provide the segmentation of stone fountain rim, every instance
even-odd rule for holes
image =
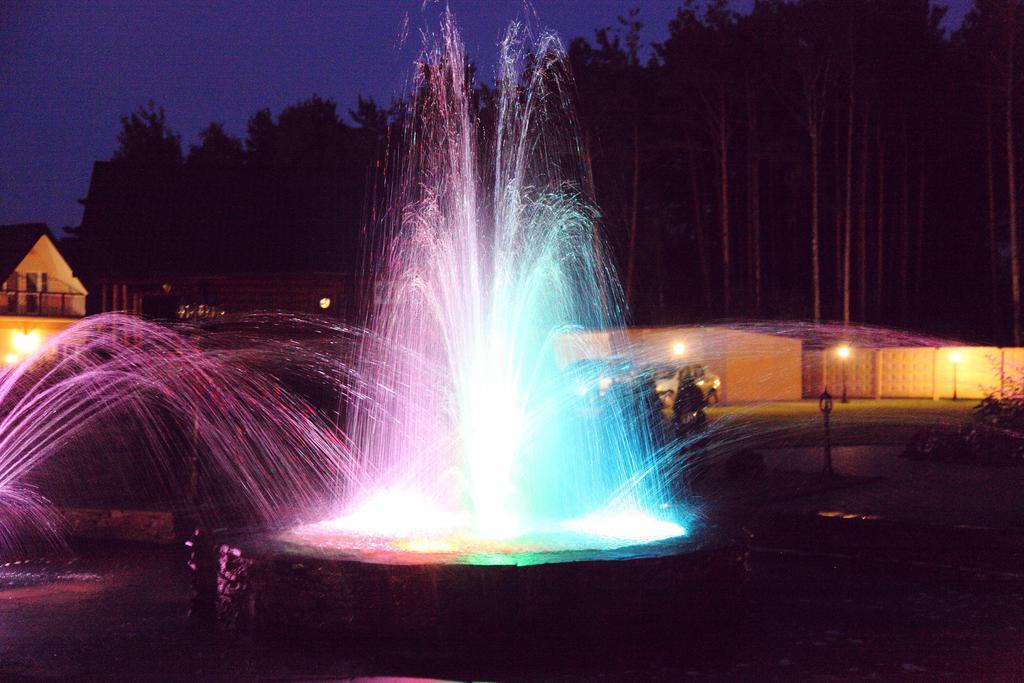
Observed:
[[[255,531],[218,534],[215,540],[216,545],[242,549],[247,557],[294,562],[354,564],[387,567],[425,567],[444,566],[508,568],[525,568],[543,565],[665,559],[687,555],[698,555],[730,549],[746,548],[749,544],[749,533],[742,529],[725,529],[717,526],[707,525],[686,536],[633,544],[611,549],[564,549],[493,553],[457,554],[336,548],[305,545],[298,541],[276,538],[276,532]]]

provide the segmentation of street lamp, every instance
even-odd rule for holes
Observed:
[[[959,364],[962,360],[962,356],[960,352],[955,351],[949,354],[949,359],[952,365],[953,373],[953,391],[952,400],[958,400],[957,391],[958,386],[957,375],[957,369]]]
[[[824,472],[829,475],[833,474],[831,445],[830,428],[830,416],[833,409],[833,400],[827,389],[819,396],[819,409],[823,416],[823,420],[825,439],[823,452],[824,456]]]
[[[672,348],[673,355],[677,357],[684,355],[686,348],[685,344],[681,341],[677,341],[673,343]]]
[[[851,354],[851,350],[849,346],[844,344],[837,349],[837,355],[841,361],[842,383],[842,388],[841,403],[848,404],[847,383],[847,361]]]

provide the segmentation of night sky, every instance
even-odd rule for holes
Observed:
[[[336,99],[342,112],[354,105],[357,94],[369,95],[384,103],[404,92],[411,64],[421,46],[420,30],[435,26],[443,4],[429,0],[345,0],[341,2],[177,2],[6,2],[0,10],[0,224],[43,220],[53,228],[78,224],[93,161],[109,158],[115,147],[120,116],[151,100],[165,108],[170,126],[182,135],[184,152],[208,122],[222,121],[231,133],[244,138],[246,119],[260,107],[270,107],[275,115],[286,106],[315,93]],[[641,7],[645,42],[662,40],[679,1],[667,0],[533,0],[537,26],[554,30],[567,41],[580,34],[592,38],[594,29],[612,24],[631,7]],[[523,0],[447,0],[459,20],[468,52],[488,76],[493,73],[494,48],[509,20],[524,16]],[[958,26],[971,0],[948,0],[947,29]],[[753,0],[735,0],[734,7],[747,11]]]

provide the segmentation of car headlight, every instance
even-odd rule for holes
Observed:
[[[720,379],[715,379],[713,382],[713,386],[716,388],[718,388],[719,387],[721,383]]]

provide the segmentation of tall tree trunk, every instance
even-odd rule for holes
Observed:
[[[718,127],[720,190],[721,216],[722,273],[723,283],[723,303],[725,314],[729,316],[731,309],[731,278],[730,255],[730,226],[729,203],[728,162],[728,133],[723,93],[720,109]]]
[[[656,308],[651,318],[651,322],[655,324],[664,324],[672,320],[675,316],[666,316],[666,289],[668,281],[668,271],[676,265],[669,258],[668,244],[670,240],[667,234],[667,227],[665,221],[657,221],[657,251],[659,255],[655,262],[657,266],[656,280],[657,292],[657,301]]]
[[[901,277],[900,284],[900,325],[908,325],[909,305],[909,283],[910,213],[909,146],[906,117],[904,116],[902,127],[902,150],[900,188],[900,227],[899,272]]]
[[[587,185],[587,192],[592,196],[596,191],[593,170],[592,146],[591,142],[592,138],[590,126],[585,126],[584,131],[584,139],[585,153],[583,157],[584,161],[584,169]],[[603,263],[605,248],[602,239],[602,231],[596,225],[591,234],[591,241],[598,263]],[[609,304],[609,292],[602,286],[599,291],[602,306],[606,311]]]
[[[987,222],[989,241],[991,315],[992,337],[993,342],[997,343],[1000,336],[999,301],[998,246],[994,169],[993,134],[993,100],[991,84],[986,87],[985,105],[986,109],[985,137],[986,143],[986,179],[987,201]]]
[[[821,133],[824,119],[823,115],[829,80],[829,59],[823,58],[807,68],[802,69],[803,91],[803,114],[810,144],[811,164],[811,232],[812,298],[813,320],[817,323],[821,321],[821,271],[820,248],[820,209],[819,202]]]
[[[1007,27],[1006,136],[1009,240],[1011,267],[1012,320],[1013,342],[1015,346],[1021,346],[1021,325],[1020,258],[1018,245],[1015,167],[1014,123],[1014,50],[1015,44],[1017,0],[1007,2]]]
[[[876,134],[878,153],[877,191],[876,258],[875,313],[877,322],[884,320],[883,306],[886,300],[883,293],[885,282],[885,152],[881,122],[876,126]]]
[[[840,318],[842,314],[842,295],[843,275],[842,260],[843,256],[842,239],[843,221],[841,167],[841,124],[839,98],[837,94],[833,132],[833,206],[834,228],[833,242],[834,262],[834,287],[832,297],[834,318]]]
[[[922,299],[924,267],[926,186],[926,173],[924,160],[922,157],[919,161],[919,169],[917,203],[917,207],[915,219],[915,255],[914,278],[914,300],[912,309],[920,315],[920,308]]]
[[[843,262],[843,319],[844,325],[849,325],[851,300],[850,292],[851,276],[852,205],[853,134],[854,128],[854,99],[853,76],[851,68],[848,98],[846,149],[846,165],[844,219]]]
[[[748,89],[747,100],[748,148],[749,229],[751,277],[752,281],[754,310],[756,315],[761,316],[762,278],[762,264],[760,240],[760,157],[756,113],[752,95]]]
[[[702,278],[705,307],[706,313],[711,314],[712,310],[712,287],[706,237],[702,212],[702,205],[699,181],[698,167],[694,147],[688,135],[686,140],[691,190],[695,236]]]
[[[811,156],[812,181],[811,194],[811,246],[812,268],[812,303],[814,323],[820,322],[821,318],[819,228],[819,155],[820,143],[817,122],[813,120],[813,116],[809,116],[809,132]]]
[[[636,304],[633,299],[638,222],[639,172],[639,155],[638,126],[634,123],[633,132],[633,166],[630,217],[629,244],[628,250],[625,295],[627,303],[631,308]]]
[[[866,105],[862,119],[860,173],[858,211],[859,222],[858,227],[858,273],[859,277],[858,296],[858,319],[862,322],[866,321],[867,277],[867,199],[869,148],[868,142],[869,130],[869,118]]]

